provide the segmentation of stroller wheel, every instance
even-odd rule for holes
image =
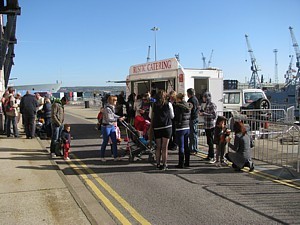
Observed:
[[[151,162],[149,163],[154,162],[154,156],[153,155],[149,155],[148,160],[148,162]]]
[[[128,158],[129,162],[133,162],[134,160],[134,156],[133,155],[129,155],[129,160]]]

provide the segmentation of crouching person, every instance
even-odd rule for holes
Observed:
[[[230,144],[230,138],[227,138],[228,145],[231,149],[235,151],[236,152],[230,152],[225,155],[226,158],[231,162],[232,162],[232,166],[236,171],[240,171],[241,169],[245,167],[249,167],[250,172],[254,170],[254,165],[251,159],[250,137],[247,133],[246,129],[242,121],[236,121],[233,126],[233,130],[235,134],[234,144]]]

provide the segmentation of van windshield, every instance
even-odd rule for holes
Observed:
[[[245,103],[251,103],[256,101],[261,98],[264,98],[264,96],[262,92],[245,92],[244,95]]]

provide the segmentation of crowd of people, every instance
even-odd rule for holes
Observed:
[[[69,149],[70,140],[65,138],[65,132],[63,132],[64,112],[63,107],[67,102],[67,98],[57,99],[51,98],[49,94],[42,96],[37,92],[32,94],[29,89],[23,97],[20,93],[15,93],[14,87],[8,87],[1,99],[1,110],[4,116],[4,130],[3,134],[10,138],[10,137],[19,138],[20,136],[19,130],[20,126],[23,126],[26,139],[32,139],[39,135],[43,131],[47,139],[51,139],[51,144],[50,149],[52,158],[62,154],[67,161],[69,158],[68,154],[63,153]],[[37,124],[43,125],[37,131]],[[65,130],[70,130],[70,127],[65,127]],[[23,124],[19,124],[21,120]]]
[[[190,155],[199,153],[198,134],[199,116],[202,119],[208,146],[208,156],[204,159],[219,167],[227,165],[226,161],[232,162],[232,167],[238,171],[247,166],[252,171],[254,167],[251,157],[250,137],[247,132],[245,125],[240,121],[236,121],[233,126],[234,137],[234,144],[229,143],[231,131],[226,126],[227,119],[222,116],[217,116],[217,106],[212,101],[211,93],[205,92],[200,100],[196,96],[195,89],[189,88],[186,92],[188,98],[185,102],[185,94],[172,91],[168,93],[163,90],[148,92],[142,95],[130,94],[126,102],[123,90],[118,96],[108,96],[97,117],[99,127],[103,140],[100,151],[100,158],[102,162],[106,162],[105,155],[106,147],[110,143],[112,155],[115,161],[119,161],[117,146],[120,141],[120,122],[125,120],[136,128],[142,138],[150,143],[155,142],[155,148],[156,168],[162,170],[168,170],[168,150],[178,150],[178,163],[175,168],[184,168],[190,166]],[[50,99],[50,96],[42,96],[38,93],[31,94],[28,90],[23,97],[10,86],[5,92],[1,100],[4,117],[4,134],[8,137],[20,137],[18,125],[21,120],[27,140],[37,136],[36,123],[42,121],[44,134],[51,140],[50,149],[51,157],[63,156],[65,160],[69,160],[71,137],[69,124],[64,124],[64,107],[68,102],[68,98],[56,99]],[[225,153],[226,144],[233,152]]]
[[[146,139],[150,144],[154,139],[155,143],[155,148],[156,168],[162,170],[168,170],[168,150],[178,150],[178,163],[175,168],[184,168],[190,166],[190,155],[200,152],[198,148],[198,133],[199,117],[202,117],[208,148],[208,154],[205,160],[219,167],[227,165],[226,161],[232,162],[232,167],[238,171],[245,167],[249,167],[250,171],[254,170],[254,165],[251,159],[250,137],[247,133],[245,126],[241,121],[236,121],[233,127],[233,131],[235,135],[234,144],[230,143],[230,137],[231,131],[226,127],[227,119],[222,116],[217,116],[217,105],[211,101],[212,97],[210,92],[205,92],[200,100],[196,96],[195,90],[190,87],[187,91],[188,100],[185,102],[185,94],[172,91],[169,93],[163,90],[148,92],[142,95],[130,94],[125,102],[124,91],[117,96],[109,96],[106,104],[102,107],[98,116],[101,114],[101,132],[103,136],[103,142],[101,148],[101,160],[105,162],[105,151],[109,138],[112,143],[112,149],[114,160],[120,160],[117,156],[117,135],[118,121],[124,120],[133,125],[142,137]],[[225,153],[226,144],[227,146],[235,152]]]

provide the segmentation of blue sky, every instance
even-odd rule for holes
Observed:
[[[15,48],[15,64],[12,69],[10,78],[18,78],[12,81],[15,85],[53,83],[57,80],[62,82],[63,86],[103,86],[110,85],[106,80],[124,80],[129,71],[129,66],[146,62],[148,46],[151,46],[150,58],[154,61],[154,32],[149,29],[155,26],[161,29],[156,33],[157,41],[157,60],[170,58],[179,53],[182,66],[186,68],[203,68],[202,51],[208,62],[212,49],[214,50],[211,62],[211,66],[222,69],[224,73],[224,79],[236,79],[242,82],[251,77],[250,60],[245,38],[245,34],[249,34],[249,40],[258,64],[261,68],[259,75],[263,74],[265,78],[274,80],[275,60],[274,49],[278,49],[278,73],[279,81],[284,81],[284,74],[288,67],[290,60],[289,55],[295,55],[288,27],[292,26],[297,40],[300,45],[300,0],[185,0],[154,0],[150,1],[142,0],[91,0],[87,1],[73,0],[20,0],[21,14],[17,21],[17,38],[18,42]]]

